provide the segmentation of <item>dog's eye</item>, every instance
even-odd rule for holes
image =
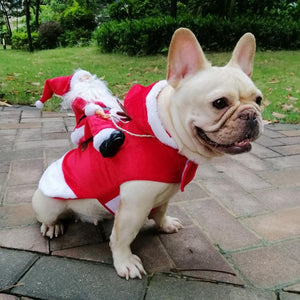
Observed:
[[[228,99],[224,97],[218,99],[214,101],[213,102],[213,106],[218,109],[221,110],[219,109],[223,109],[228,106]]]
[[[256,103],[260,106],[262,101],[262,97],[261,96],[257,96],[256,99]]]

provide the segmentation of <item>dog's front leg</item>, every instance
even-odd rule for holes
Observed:
[[[115,217],[115,221],[110,239],[110,246],[113,254],[114,266],[119,276],[127,278],[141,278],[142,274],[146,274],[141,261],[140,258],[131,253],[130,245],[145,222],[153,207],[159,207],[169,199],[170,192],[173,194],[174,187],[172,185],[163,183],[147,181],[132,181],[121,184],[120,191],[121,200]]]

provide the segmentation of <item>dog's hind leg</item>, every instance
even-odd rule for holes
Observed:
[[[63,234],[63,225],[59,220],[59,216],[63,214],[66,209],[66,205],[64,201],[45,196],[38,188],[33,195],[32,202],[33,208],[36,214],[37,220],[42,223],[41,227],[41,231],[42,235],[51,238],[56,237]]]

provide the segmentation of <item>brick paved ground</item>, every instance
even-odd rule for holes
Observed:
[[[270,299],[279,300],[300,299],[300,126],[293,125],[271,124],[265,127],[264,135],[254,144],[252,152],[238,156],[229,156],[201,162],[195,180],[187,187],[185,192],[175,196],[169,207],[169,214],[181,218],[185,227],[179,233],[170,235],[157,233],[152,222],[146,223],[133,244],[133,249],[142,259],[149,275],[141,280],[126,281],[119,278],[114,271],[108,241],[113,220],[105,220],[97,226],[87,224],[68,222],[65,235],[51,241],[42,237],[31,206],[31,198],[44,168],[72,147],[69,136],[74,124],[74,117],[67,113],[56,113],[42,112],[28,107],[0,108],[0,299],[137,299]]]

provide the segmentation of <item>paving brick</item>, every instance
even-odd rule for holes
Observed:
[[[300,293],[300,283],[298,284],[292,285],[284,288],[283,290],[286,291],[295,292]]]
[[[240,217],[241,216],[260,213],[266,211],[267,211],[266,207],[254,197],[239,186],[239,185],[235,184],[233,180],[226,178],[222,178],[224,179],[212,180],[203,183],[207,190],[215,197],[225,206],[236,216]]]
[[[251,153],[245,153],[241,155],[234,155],[230,157],[233,162],[231,163],[234,163],[234,161],[238,161],[239,163],[240,164],[246,167],[252,171],[262,171],[270,169],[272,165],[267,161],[265,160],[263,160],[257,157]]]
[[[256,143],[252,143],[252,148],[251,153],[262,159],[267,158],[277,157],[281,156],[280,154],[263,146]]]
[[[273,288],[279,285],[286,285],[286,283],[297,280],[300,280],[300,240],[296,240],[294,241],[286,242],[275,245],[232,254],[232,259],[236,266],[247,278],[251,283],[257,287],[269,288]]]
[[[173,197],[172,198],[172,202],[184,201],[192,199],[199,199],[208,197],[208,194],[195,182],[191,182],[190,184],[186,186],[184,192],[179,192]]]
[[[31,203],[25,203],[23,204],[6,206],[2,207],[0,207],[0,228],[11,227],[21,226],[26,225],[35,224],[36,222],[35,214],[32,208],[32,207]]]
[[[0,246],[4,247],[24,250],[35,251],[45,253],[49,253],[49,240],[41,236],[40,229],[40,225],[36,224],[35,225],[23,227],[13,228],[0,230]]]
[[[281,292],[280,295],[280,300],[299,300],[300,298],[300,294],[291,293]]]
[[[68,147],[70,143],[69,142],[68,140],[64,139],[54,139],[52,140],[45,140],[39,141],[41,140],[33,141],[26,141],[16,142],[15,144],[15,148],[16,150],[20,150],[36,148],[45,148],[50,149],[48,148],[64,147]]]
[[[294,167],[295,168],[300,166],[300,155],[292,155],[294,156],[280,157],[280,159],[276,158],[266,159],[266,161],[267,161],[273,165],[273,168],[277,169],[286,168],[290,168]]]
[[[65,227],[65,231],[64,235],[55,238],[50,241],[50,247],[51,251],[55,251],[89,244],[94,244],[102,242],[103,240],[101,233],[98,227],[92,224],[88,223],[77,222],[77,223],[71,221],[69,222],[64,222]]]
[[[43,150],[39,148],[40,149],[32,149],[19,150],[15,151],[1,151],[1,153],[0,160],[4,162],[5,161],[9,161],[26,159],[39,158],[43,158]]]
[[[85,260],[103,263],[111,264],[113,263],[111,251],[108,242],[102,242],[104,243],[93,244],[70,248],[61,250],[54,251],[53,250],[52,255],[56,256],[60,256]]]
[[[287,145],[281,146],[271,147],[271,149],[283,155],[293,155],[300,154],[300,144],[295,144],[293,145]]]
[[[230,266],[210,242],[199,228],[196,227],[182,228],[178,233],[172,234],[161,234],[160,237],[169,255],[178,269],[191,269],[189,270],[180,272],[183,274],[201,278],[206,278],[239,284],[243,283],[238,277],[218,272],[214,272],[213,270],[225,271],[234,273],[233,269]],[[205,269],[202,272],[201,269]]]
[[[300,142],[300,136],[296,136],[298,137],[291,137],[279,138],[278,140],[284,144],[288,145],[292,145],[299,144]]]
[[[23,285],[13,289],[12,292],[26,296],[44,299],[125,299],[142,299],[146,290],[146,277],[142,280],[131,280],[127,281],[118,277],[115,271],[111,266],[82,261],[78,261],[65,258],[51,257],[41,257],[20,281]]]
[[[263,136],[266,136],[274,139],[277,138],[283,137],[285,136],[278,131],[279,130],[273,130],[275,129],[269,126],[264,126],[264,129]]]
[[[286,136],[293,137],[300,136],[300,130],[298,129],[294,129],[296,130],[290,130],[282,131],[281,129],[280,133]]]
[[[12,171],[9,180],[9,185],[28,184],[36,184],[39,180],[43,172],[43,160],[41,159],[35,158],[37,159],[23,160],[13,161],[12,166]],[[30,177],[29,174],[29,169],[30,171]]]
[[[267,240],[274,241],[293,237],[300,236],[300,208],[293,209],[287,210],[277,212],[270,214],[253,217],[242,220],[243,223],[251,228],[261,236]]]
[[[271,189],[254,191],[253,194],[255,197],[267,207],[273,210],[277,210],[281,209],[290,208],[294,207],[299,206],[300,200],[300,187],[290,187],[288,188],[275,188]]]
[[[254,142],[258,144],[259,144],[265,147],[278,146],[284,145],[284,143],[277,139],[276,139],[264,135],[259,138],[259,139]]]
[[[16,300],[19,299],[15,296],[7,294],[1,294],[0,292],[0,300]]]
[[[247,190],[252,190],[257,189],[266,188],[270,186],[270,184],[262,180],[258,175],[247,168],[237,163],[233,163],[227,162],[225,163],[216,165],[216,168],[220,171],[222,171],[228,176],[242,187]]]
[[[11,186],[7,188],[7,193],[4,202],[4,204],[10,204],[8,205],[14,204],[27,203],[31,203],[32,197],[34,193],[37,188],[37,182],[36,184],[13,186]],[[0,177],[1,179],[1,174]]]
[[[224,251],[233,250],[248,247],[259,244],[260,240],[252,233],[248,230],[232,215],[222,207],[214,200],[204,200],[202,201],[194,201],[185,206],[185,210],[191,215],[195,222],[197,222],[201,227],[206,232],[213,243],[219,245]]]
[[[272,185],[280,187],[284,186],[288,187],[289,186],[300,186],[300,169],[283,169],[281,170],[269,171],[261,173],[262,178],[271,183]]]
[[[24,109],[22,112],[22,116],[21,114],[22,119],[27,118],[40,118],[42,114],[40,110],[35,108],[31,108],[33,109]]]
[[[159,274],[154,276],[150,283],[145,300],[154,300],[159,299],[163,300],[178,299],[193,299],[198,300],[198,299],[221,300],[247,300],[251,299],[264,300],[277,300],[275,293],[271,291],[266,291],[255,289],[245,289],[241,287],[236,287],[228,285],[186,280]]]
[[[20,128],[17,133],[16,140],[17,142],[24,141],[32,141],[41,140],[41,128],[32,128],[30,129],[24,129],[20,130]]]
[[[187,214],[181,206],[180,202],[179,204],[175,203],[173,205],[172,200],[168,207],[167,214],[169,216],[177,218],[180,220],[183,226],[188,226],[193,225],[193,221],[192,220]]]
[[[21,277],[27,270],[38,258],[37,254],[21,251],[10,250],[6,249],[0,249],[0,268],[1,272],[0,281],[0,290],[5,290],[17,283],[17,282]]]

